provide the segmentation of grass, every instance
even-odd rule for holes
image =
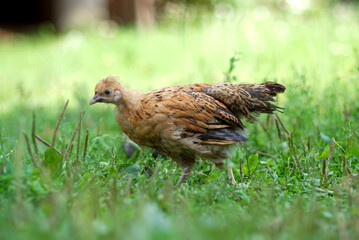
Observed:
[[[358,129],[359,105],[356,100],[359,93],[358,16],[357,7],[344,5],[326,6],[314,6],[309,10],[298,14],[270,5],[258,5],[247,3],[233,10],[233,17],[221,18],[205,13],[177,19],[170,16],[152,31],[137,31],[132,28],[95,27],[90,30],[74,30],[58,35],[42,30],[33,35],[26,35],[0,41],[0,93],[2,97],[0,108],[0,239],[97,239],[110,238],[133,239],[244,239],[356,239],[359,235],[359,195],[357,190],[359,163],[359,138]],[[168,159],[154,158],[150,149],[139,149],[132,158],[126,157],[122,144],[122,137],[115,121],[112,107],[100,106],[88,107],[95,84],[102,76],[121,75],[124,85],[144,91],[168,85],[231,80],[241,82],[279,81],[287,86],[286,93],[278,98],[278,105],[285,107],[284,113],[268,117],[262,116],[259,122],[248,126],[249,141],[236,149],[230,161],[239,185],[230,185],[225,173],[205,161],[199,161],[186,184],[177,189],[173,187],[180,175],[180,169]],[[69,103],[57,132],[54,148],[49,148],[37,140],[38,156],[33,141],[33,132],[51,144],[54,130],[67,98]],[[228,71],[230,59],[236,51],[240,53],[234,69]],[[86,111],[78,131],[74,133],[82,111]],[[32,155],[32,161],[23,133],[27,134]],[[33,129],[33,112],[36,119]],[[62,153],[62,157],[56,153],[55,149]]]

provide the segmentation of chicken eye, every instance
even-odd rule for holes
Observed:
[[[111,89],[107,89],[103,92],[107,95],[111,93]]]

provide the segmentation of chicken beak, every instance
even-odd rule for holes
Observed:
[[[89,105],[92,105],[98,102],[102,102],[104,99],[102,97],[98,97],[97,93],[91,100],[90,99]]]

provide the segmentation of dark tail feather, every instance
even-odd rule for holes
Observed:
[[[282,85],[278,83],[270,82],[266,82],[261,84],[260,84],[255,87],[248,89],[248,91],[251,97],[247,104],[248,109],[251,114],[246,118],[250,121],[255,121],[257,116],[261,113],[271,114],[276,111],[281,112],[284,108],[279,107],[274,104],[270,103],[275,101],[274,97],[279,93],[283,93],[286,88]]]
[[[282,85],[277,83],[271,82],[267,82],[260,84],[248,89],[247,91],[248,91],[251,97],[251,98],[256,99],[263,101],[275,101],[274,98],[278,93],[282,93],[284,92],[286,88]]]
[[[281,109],[282,109],[271,103],[275,101],[274,97],[279,93],[283,93],[286,88],[282,85],[278,83],[270,82],[266,82],[261,84],[215,84],[211,86],[203,88],[202,92],[214,98],[224,104],[234,115],[239,117],[239,118],[243,117],[250,121],[255,121],[256,117],[261,113],[267,113],[269,114]]]
[[[275,96],[276,96],[277,93],[283,93],[286,89],[284,85],[278,83],[272,82],[266,82],[261,84],[259,84],[265,87],[269,90],[270,90],[270,95]]]
[[[205,133],[201,134],[199,138],[203,141],[214,140],[220,140],[229,141],[242,142],[247,141],[249,140],[238,132],[233,129],[229,128],[223,128],[221,129],[216,129],[210,130]]]

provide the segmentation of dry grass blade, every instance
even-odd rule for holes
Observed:
[[[299,161],[301,159],[302,155],[300,154],[298,158],[297,153],[297,149],[296,145],[294,141],[294,129],[292,133],[291,131],[291,133],[288,137],[290,151],[291,151],[298,168],[299,168],[300,171],[302,171],[302,169],[301,165]]]
[[[297,164],[295,163],[294,163],[291,170],[289,174],[290,177],[291,175],[296,168]]]
[[[52,139],[51,147],[53,147],[55,143],[56,139],[56,135],[59,127],[62,120],[67,107],[69,102],[69,100],[67,100],[63,109],[59,117],[56,125],[54,131]]]
[[[280,129],[279,124],[277,119],[275,117],[275,123],[277,130],[279,139],[282,140],[281,130]]]
[[[302,140],[301,143],[302,141],[303,153],[304,151],[304,156],[307,157],[307,151],[305,142]]]
[[[295,155],[296,157],[297,153],[297,148],[294,141],[294,131],[289,135],[288,136],[289,145],[291,152],[292,150],[293,155]]]
[[[266,118],[266,124],[268,127],[270,123],[272,118],[272,114],[268,114]]]
[[[275,160],[276,156],[266,153],[265,153],[258,151],[257,152],[258,154],[272,158],[274,158]]]
[[[344,175],[345,171],[347,171],[349,175],[353,175],[352,174],[348,166],[347,165],[346,161],[346,157],[347,156],[343,155],[343,169],[342,170]]]
[[[301,157],[302,159],[302,154],[301,154],[297,157],[296,155],[295,158],[296,164],[298,165],[298,169],[301,171],[302,171],[302,167],[300,163]]]
[[[44,144],[49,147],[52,147],[50,143],[49,143],[45,140],[40,137],[41,136],[35,135],[36,139],[37,139]],[[54,149],[61,157],[62,155],[62,153],[58,150],[55,148]]]
[[[2,174],[5,168],[5,162],[3,162],[0,167],[0,176]]]
[[[34,146],[35,152],[37,156],[39,155],[38,148],[35,136],[36,136],[35,133],[36,123],[36,119],[35,112],[33,112],[33,117],[32,128],[32,132],[31,137],[32,135],[32,141]]]
[[[344,106],[343,114],[345,118],[345,123],[349,122],[349,119],[350,113],[347,108],[347,106],[345,103]]]
[[[314,179],[314,177],[316,170],[315,162],[316,158],[316,154],[317,153],[313,152],[312,163],[312,179]]]
[[[284,130],[288,136],[289,135],[290,135],[289,131],[287,129],[281,119],[278,115],[279,114],[275,114],[277,119]]]
[[[346,165],[346,157],[344,154],[342,158],[343,158],[343,162],[342,171],[344,175],[347,166]]]
[[[68,148],[65,154],[68,152],[68,153],[70,154],[66,155],[66,158],[63,159],[67,159],[67,156],[68,158],[71,154],[70,153],[72,153],[73,147],[73,143],[68,146],[69,148],[69,150]]]
[[[61,151],[62,155],[65,155],[66,147],[66,139],[67,141],[66,136],[64,136],[62,140],[61,147]]]
[[[327,159],[323,159],[322,175],[322,181],[324,181],[324,183],[321,183],[325,185],[327,178],[327,172],[326,167],[327,169],[326,160]]]
[[[270,134],[268,130],[265,126],[263,122],[259,119],[258,120],[258,121],[261,125],[264,131],[270,136]]]
[[[84,145],[83,158],[84,159],[86,157],[88,144],[89,135],[89,131],[90,130],[86,129],[86,133]]]
[[[39,168],[39,167],[34,157],[32,152],[31,147],[27,134],[23,133],[27,147],[31,160],[34,166],[34,167]]]
[[[77,147],[76,158],[77,163],[79,159],[79,151],[80,145],[81,129],[81,125],[82,119],[81,115],[83,114],[80,114],[79,127],[77,137],[78,135],[77,142]]]
[[[66,151],[64,155],[64,159],[66,160],[69,156],[70,152],[71,152],[73,143],[77,133],[78,132],[81,121],[85,113],[86,112],[82,112],[80,116],[80,119],[76,126],[71,138],[70,142]]]

